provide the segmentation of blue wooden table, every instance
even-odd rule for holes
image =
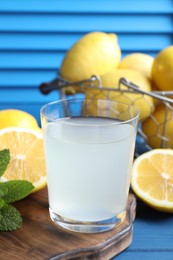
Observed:
[[[118,260],[169,260],[173,259],[173,214],[159,212],[150,208],[140,201],[138,199],[137,204],[137,209],[136,218],[134,223],[133,240],[131,245],[124,251],[119,255],[115,258]]]

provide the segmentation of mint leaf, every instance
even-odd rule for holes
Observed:
[[[22,199],[29,195],[34,188],[33,184],[27,181],[23,180],[9,180],[11,181],[4,182],[0,182],[0,231],[11,231],[21,227],[22,225],[22,218],[18,210],[10,204],[8,204]],[[7,149],[5,149],[0,151],[0,177],[2,176],[6,169],[10,160],[10,151]]]
[[[0,198],[0,209],[4,206],[5,202],[4,200]]]
[[[10,231],[15,230],[21,227],[22,225],[22,220],[21,216],[19,212],[16,208],[11,205],[5,204],[0,210],[0,231]]]
[[[3,149],[5,150],[1,150],[0,153],[0,177],[2,176],[6,169],[10,160],[10,153],[9,149]]]
[[[8,191],[8,188],[3,185],[3,183],[0,183],[0,198],[4,196]]]
[[[2,197],[5,202],[7,203],[11,203],[22,199],[29,195],[34,188],[33,184],[27,181],[23,180],[11,180],[11,181],[0,183],[1,186],[7,188],[8,192]]]

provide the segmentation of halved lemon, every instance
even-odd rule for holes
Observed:
[[[138,197],[150,206],[158,210],[166,212],[173,212],[173,149],[154,149],[141,155],[135,160],[132,168],[131,183],[132,188]]]
[[[0,150],[6,149],[10,149],[10,161],[8,166],[5,172],[1,178],[1,181],[16,180],[26,180],[31,182],[35,187],[33,191],[37,191],[46,186],[47,182],[46,173],[45,161],[44,152],[42,132],[36,130],[16,127],[5,128],[0,130]]]

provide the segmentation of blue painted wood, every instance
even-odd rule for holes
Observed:
[[[139,199],[137,202],[137,215],[134,224],[133,239],[132,243],[129,248],[128,248],[114,259],[121,260],[132,260],[130,259],[137,260],[137,259],[144,260],[169,260],[173,259],[173,216],[172,214],[160,212],[150,208],[143,203]]]
[[[57,72],[57,70],[48,70],[50,69],[44,70],[33,70],[35,69],[28,70],[30,69],[24,70],[20,70],[14,69],[10,70],[4,69],[6,70],[0,70],[0,86],[2,87],[6,87],[6,88],[10,87],[14,88],[19,87],[21,88],[21,92],[23,87],[34,87],[38,88],[38,85],[42,82],[46,80],[50,80],[56,76]]]
[[[49,1],[45,0],[39,1],[31,0],[29,1],[13,0],[0,1],[0,10],[3,12],[38,12],[36,13],[45,12],[53,13],[58,12],[64,12],[69,13],[67,12],[86,13],[86,12],[93,13],[107,12],[110,13],[115,12],[120,13],[118,12],[129,13],[142,13],[146,12],[151,13],[172,13],[173,7],[172,0],[147,0],[143,1],[135,0],[130,1],[125,0],[117,1],[113,2],[112,0],[93,0],[95,1],[90,0],[81,2],[81,0],[73,0],[73,4],[71,0],[60,1],[54,0]]]
[[[135,14],[131,15],[127,14],[93,14],[95,15],[87,14],[77,14],[73,13],[69,14],[64,13],[54,14],[43,14],[45,13],[37,14],[31,13],[27,14],[5,13],[1,13],[0,18],[0,31],[23,32],[23,31],[28,32],[82,32],[86,33],[90,31],[100,30],[110,32],[121,32],[125,33],[129,32],[142,33],[172,33],[172,19],[168,15],[164,14],[156,15],[142,14]]]
[[[140,260],[172,260],[173,258],[173,252],[155,251],[147,251],[135,252],[131,252],[127,251],[122,253],[115,258],[117,260]]]
[[[27,51],[0,51],[0,58],[1,56],[0,63],[0,69],[4,70],[5,69],[9,69],[13,70],[13,68],[18,69],[46,69],[50,69],[57,70],[63,59],[64,55],[64,53],[54,51],[50,52],[44,51],[31,51],[33,52]],[[17,64],[16,62],[17,59]]]

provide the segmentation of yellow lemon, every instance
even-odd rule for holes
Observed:
[[[155,57],[152,68],[152,77],[155,83],[160,90],[165,91],[173,90],[173,45],[166,48],[159,52],[157,56]]]
[[[136,159],[134,163],[132,168],[131,181],[131,185],[133,190],[140,199],[150,206],[158,210],[166,212],[173,212],[173,194],[172,190],[173,184],[173,149],[154,149],[141,155]]]
[[[4,110],[0,110],[0,129],[8,127],[17,126],[15,127],[29,128],[39,130],[39,127],[36,119],[30,114],[24,111],[15,109],[6,109]]]
[[[5,172],[1,178],[1,181],[16,180],[26,180],[32,182],[34,186],[34,192],[41,189],[46,186],[47,182],[46,174],[45,159],[44,154],[43,139],[42,134],[36,130],[24,128],[16,127],[5,128],[0,130],[0,150],[5,149],[10,149],[10,161],[8,166]]]
[[[146,77],[151,78],[151,72],[154,59],[153,57],[147,54],[141,53],[131,53],[123,58],[120,63],[119,66],[120,69],[133,69],[139,71],[146,76]]]
[[[153,100],[150,96],[145,96],[141,94],[120,92],[121,91],[113,91],[88,88],[85,88],[85,92],[87,97],[93,97],[105,99],[116,100],[130,104],[135,106],[140,113],[139,118],[139,120],[143,120],[147,118],[151,114],[154,109]],[[151,91],[151,85],[150,80],[141,73],[139,71],[131,70],[119,69],[117,69],[112,72],[107,73],[103,75],[100,76],[102,82],[103,88],[112,88],[116,90],[119,86],[119,82],[120,78],[126,78],[130,81],[137,85],[142,90],[144,90],[148,92]],[[124,90],[128,90],[128,88],[122,85],[121,89]]]
[[[157,105],[154,112],[152,113],[151,117],[147,118],[142,124],[142,130],[147,137],[147,143],[153,148],[161,148],[159,147],[166,148],[173,148],[173,108],[170,106],[166,107],[163,103]]]
[[[92,32],[85,35],[76,42],[69,50],[65,56],[62,62],[60,69],[60,73],[61,77],[70,81],[76,81],[85,79],[90,78],[94,74],[99,75],[105,73],[114,69],[118,67],[121,57],[121,51],[117,41],[117,36],[114,34],[109,34],[102,32]]]

